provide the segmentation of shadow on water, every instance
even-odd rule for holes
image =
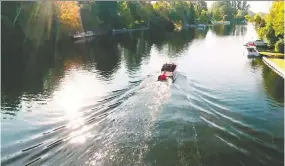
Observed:
[[[233,36],[242,36],[246,34],[247,30],[247,26],[241,25],[235,25],[237,26],[233,26],[231,34]]]
[[[279,104],[284,105],[284,79],[276,73],[263,62],[262,59],[258,58],[259,59],[251,59],[249,63],[250,63],[251,68],[255,71],[261,71],[263,83],[263,87],[265,90],[266,94],[272,98],[273,100],[278,102]]]
[[[264,88],[268,95],[274,99],[276,101],[284,106],[284,79],[267,66],[264,63],[263,68],[262,75]]]
[[[2,107],[13,112],[21,110],[21,105],[19,100],[33,99],[40,100],[51,94],[54,89],[53,88],[59,81],[57,76],[63,75],[63,70],[57,67],[59,59],[56,55],[56,47],[52,46],[48,46],[37,51],[33,51],[20,47],[16,47],[13,49],[4,49],[8,47],[5,46],[1,53],[2,54],[2,58],[1,62],[2,66],[1,83],[1,91]],[[17,107],[12,103],[18,103]],[[54,77],[51,77],[51,73]]]
[[[178,32],[174,32],[169,35],[170,36],[168,42],[168,48],[169,56],[172,57],[176,56],[180,54],[186,49],[194,38],[196,34],[197,38],[199,37],[197,36],[203,33],[199,33],[193,29],[182,29],[182,30]]]
[[[230,24],[232,25],[216,25],[211,27],[211,31],[218,36],[237,36],[244,35],[246,32],[246,27],[239,25],[234,25]]]
[[[193,33],[194,33],[194,38],[197,39],[204,39],[206,36],[209,30],[209,27],[208,27],[204,29],[203,28],[201,29],[197,28],[199,29],[194,28],[190,31]]]
[[[148,32],[144,32],[138,31],[139,32],[135,32],[120,34],[116,35],[115,39],[121,47],[121,52],[123,56],[127,68],[130,75],[134,74],[141,69],[140,68],[143,59],[148,58],[149,58],[150,54],[151,46],[148,41]]]
[[[101,42],[100,40],[94,42],[94,46],[92,42],[90,47],[91,54],[89,54],[90,58],[88,61],[90,63],[94,63],[95,65],[95,67],[98,72],[104,79],[109,80],[118,69],[121,62],[121,56],[120,51],[117,44],[116,44],[114,40],[103,42]],[[89,60],[92,59],[92,61]],[[88,62],[83,62],[86,63]]]
[[[22,49],[23,46],[11,47],[12,43],[7,43],[2,51],[2,91],[1,95],[2,103],[2,107],[12,111],[10,114],[14,115],[13,111],[19,111],[21,106],[20,101],[22,96],[38,98],[45,98],[49,97],[66,73],[68,71],[74,68],[80,68],[97,73],[101,76],[102,81],[112,81],[113,76],[119,68],[122,60],[126,62],[127,70],[131,76],[140,70],[143,60],[149,59],[151,47],[154,44],[158,49],[162,49],[167,44],[170,52],[167,56],[179,56],[176,54],[186,48],[193,38],[193,36],[206,36],[193,30],[183,30],[180,32],[170,33],[158,31],[145,31],[133,32],[111,36],[100,36],[87,42],[81,42],[71,45],[68,43],[57,45],[48,45],[37,50]]]
[[[169,58],[179,57],[183,51],[184,51],[188,48],[190,43],[195,39],[203,39],[205,38],[209,28],[201,30],[193,28],[189,28],[187,29],[182,29],[181,31],[169,33],[165,33],[158,31],[151,31],[150,34],[151,38],[150,40],[151,44],[154,44],[158,50],[158,51],[162,51],[163,50],[166,45],[168,49],[167,56],[171,57]]]

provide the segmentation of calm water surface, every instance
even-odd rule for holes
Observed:
[[[214,27],[206,30],[184,30],[180,32],[166,34],[148,31],[123,34],[112,37],[101,37],[86,43],[78,43],[70,45],[50,48],[34,53],[18,52],[22,56],[29,57],[24,60],[7,58],[2,61],[1,125],[1,165],[10,165],[147,165],[233,166],[238,165],[258,166],[262,165],[275,166],[284,165],[284,81],[258,59],[249,59],[244,54],[243,44],[257,36],[252,26],[237,25],[237,26]],[[162,64],[169,61],[177,63],[179,72],[177,80],[173,83],[157,82],[156,79]],[[3,52],[2,56],[10,57],[10,52]]]

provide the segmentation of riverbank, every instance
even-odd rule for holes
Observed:
[[[113,29],[113,35],[116,34],[128,32],[139,31],[147,30],[150,28],[148,27],[144,27],[142,28],[128,29],[125,28],[121,29]]]
[[[127,29],[125,28],[121,29],[117,29],[101,31],[95,31],[97,32],[92,31],[88,31],[79,33],[79,32],[76,34],[72,34],[74,35],[70,36],[73,41],[75,42],[79,41],[82,42],[80,41],[85,41],[87,37],[88,38],[93,38],[97,36],[110,34],[114,35],[128,32],[140,31],[147,30],[150,28],[148,27],[142,27],[144,28]]]
[[[261,55],[272,58],[283,58],[284,60],[284,54],[280,53],[270,52],[259,52]]]
[[[284,63],[285,61],[284,59],[271,58],[263,57],[263,62],[275,72],[283,78],[284,78],[285,72],[284,73],[285,69]]]

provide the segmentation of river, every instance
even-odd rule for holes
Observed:
[[[206,30],[190,29],[172,33],[145,31],[120,34],[113,37],[99,37],[87,43],[67,44],[67,46],[53,47],[37,53],[21,53],[29,55],[30,59],[12,60],[2,68],[1,115],[1,165],[153,165],[230,166],[241,165],[258,166],[262,165],[275,166],[284,165],[284,80],[262,63],[261,59],[249,59],[243,54],[244,50],[243,44],[257,36],[252,25],[215,26]],[[178,66],[178,77],[174,83],[155,81],[164,62],[175,62]],[[3,52],[1,56],[10,56],[8,52]]]

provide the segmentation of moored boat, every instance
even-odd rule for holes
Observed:
[[[248,57],[260,57],[260,55],[255,46],[249,46],[245,49],[247,50],[246,53]]]
[[[94,35],[96,34],[91,31],[88,31],[80,33],[79,32],[76,34],[72,36],[71,37],[73,41],[75,41],[86,38],[92,37],[96,36]]]
[[[259,40],[250,41],[243,45],[246,46],[250,46],[263,47],[267,47],[268,46],[267,42],[266,42],[262,40],[258,39]]]

